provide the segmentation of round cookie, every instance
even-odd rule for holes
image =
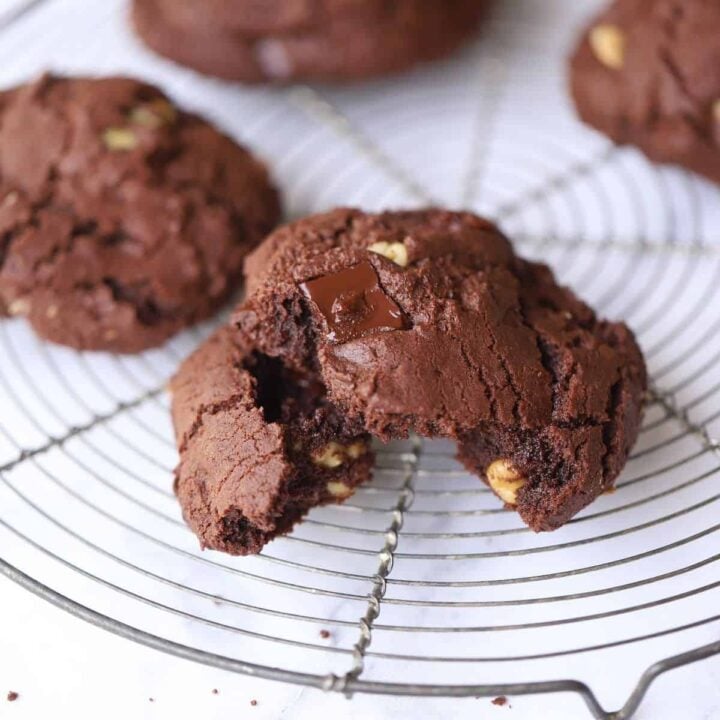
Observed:
[[[138,34],[150,48],[171,59],[204,73],[242,82],[289,82],[299,80],[351,80],[400,71],[420,62],[434,59],[451,52],[474,33],[486,5],[483,0],[358,0],[272,1],[275,14],[262,10],[256,0],[218,0],[209,7],[201,0],[185,0],[179,5],[169,0],[134,0],[132,12],[133,23]]]
[[[373,460],[368,437],[359,426],[352,426],[327,399],[323,385],[312,372],[292,372],[280,362],[240,345],[232,328],[224,327],[214,334],[184,362],[171,382],[173,420],[181,460],[176,470],[175,488],[186,520],[204,547],[241,555],[256,553],[271,539],[290,530],[310,508],[322,504],[342,502],[352,495],[356,486],[370,477]]]
[[[579,115],[584,121],[607,135],[616,143],[637,145],[651,160],[680,164],[720,184],[720,3],[710,0],[617,0],[608,9],[595,19],[583,35],[570,61],[571,90]]]
[[[479,474],[537,530],[556,528],[613,484],[637,435],[646,381],[643,359],[631,333],[623,324],[598,321],[592,310],[555,282],[548,268],[516,258],[509,242],[491,223],[471,214],[436,210],[370,214],[343,209],[295,222],[272,233],[247,260],[248,295],[233,317],[244,340],[292,368],[317,367],[332,399],[351,421],[361,423],[369,433],[386,440],[416,432],[422,435],[450,437],[459,440],[461,459]],[[503,460],[516,476],[515,493],[506,493],[489,469],[494,460]]]
[[[156,88],[128,78],[85,79],[44,76],[35,82],[0,94],[0,314],[25,315],[41,337],[79,349],[135,352],[160,344],[179,330],[213,313],[239,284],[243,258],[275,224],[280,214],[278,196],[263,165],[243,148],[198,117],[179,110]]]

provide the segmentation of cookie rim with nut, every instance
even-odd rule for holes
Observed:
[[[595,58],[606,67],[616,71],[624,67],[627,43],[625,34],[621,27],[612,23],[599,23],[590,29],[588,37],[589,44]]]

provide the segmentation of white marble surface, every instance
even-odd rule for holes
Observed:
[[[176,659],[116,637],[72,617],[0,578],[3,611],[0,617],[0,718],[11,720],[37,720],[50,717],[90,720],[99,717],[114,719],[198,718],[223,720],[232,717],[254,720],[315,720],[319,718],[341,718],[349,720],[446,720],[539,720],[580,720],[588,716],[582,701],[573,696],[529,697],[509,698],[511,707],[496,707],[486,698],[423,700],[358,695],[352,700],[294,686],[239,676]],[[720,657],[703,664],[668,675],[654,687],[637,716],[638,720],[717,720],[720,716]],[[21,697],[13,704],[2,702],[7,689],[19,692]],[[252,699],[259,701],[256,706],[249,705]]]

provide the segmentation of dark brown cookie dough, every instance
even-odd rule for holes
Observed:
[[[198,117],[175,108],[158,89],[127,78],[69,79],[45,76],[35,82],[0,94],[0,314],[25,315],[41,337],[76,348],[133,352],[158,345],[180,329],[210,315],[239,283],[243,258],[277,222],[280,203],[264,166],[243,148]]]
[[[180,458],[174,485],[186,519],[204,547],[236,554],[257,553],[271,539],[290,530],[310,508],[323,504],[343,502],[352,494],[357,485],[369,478],[374,457],[369,448],[369,438],[358,423],[349,423],[327,399],[324,386],[313,372],[289,370],[281,361],[243,347],[235,341],[236,333],[230,328],[220,329],[185,361],[171,383],[173,417]]]
[[[620,144],[635,144],[653,160],[679,164],[720,183],[720,4],[715,0],[617,0],[593,22],[584,34],[571,60],[570,71],[572,93],[581,118]]]
[[[614,482],[637,435],[646,380],[643,360],[631,333],[623,324],[598,321],[591,309],[557,284],[547,267],[517,259],[507,239],[489,222],[470,214],[436,210],[366,214],[353,210],[338,210],[290,224],[272,234],[246,261],[249,294],[233,316],[242,337],[268,356],[280,358],[290,368],[317,367],[332,399],[348,418],[384,440],[404,436],[409,432],[458,439],[462,461],[490,482],[499,495],[516,507],[526,522],[536,530],[557,528]],[[515,477],[515,493],[510,493],[489,467],[494,460],[505,460]]]
[[[399,71],[420,62],[434,59],[454,50],[474,33],[487,3],[482,0],[274,0],[266,5],[255,0],[214,0],[209,4],[202,0],[133,0],[132,18],[136,31],[149,47],[173,60],[207,74],[244,82],[289,82],[302,79],[325,80],[352,80]]]

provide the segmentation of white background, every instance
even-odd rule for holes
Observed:
[[[575,696],[527,697],[509,698],[512,708],[493,706],[488,698],[421,700],[357,695],[352,701],[318,691],[231,674],[200,666],[153,651],[108,634],[66,614],[22,590],[5,579],[0,579],[0,594],[2,598],[0,672],[2,690],[17,690],[22,696],[13,704],[0,704],[0,717],[16,720],[37,720],[50,717],[87,719],[96,718],[246,718],[294,720],[315,720],[319,718],[350,718],[354,720],[383,720],[387,718],[438,719],[578,720],[589,716],[582,701]],[[720,657],[696,666],[677,670],[657,682],[636,717],[640,720],[714,720],[720,717]],[[252,698],[258,701],[257,707],[249,705]]]

